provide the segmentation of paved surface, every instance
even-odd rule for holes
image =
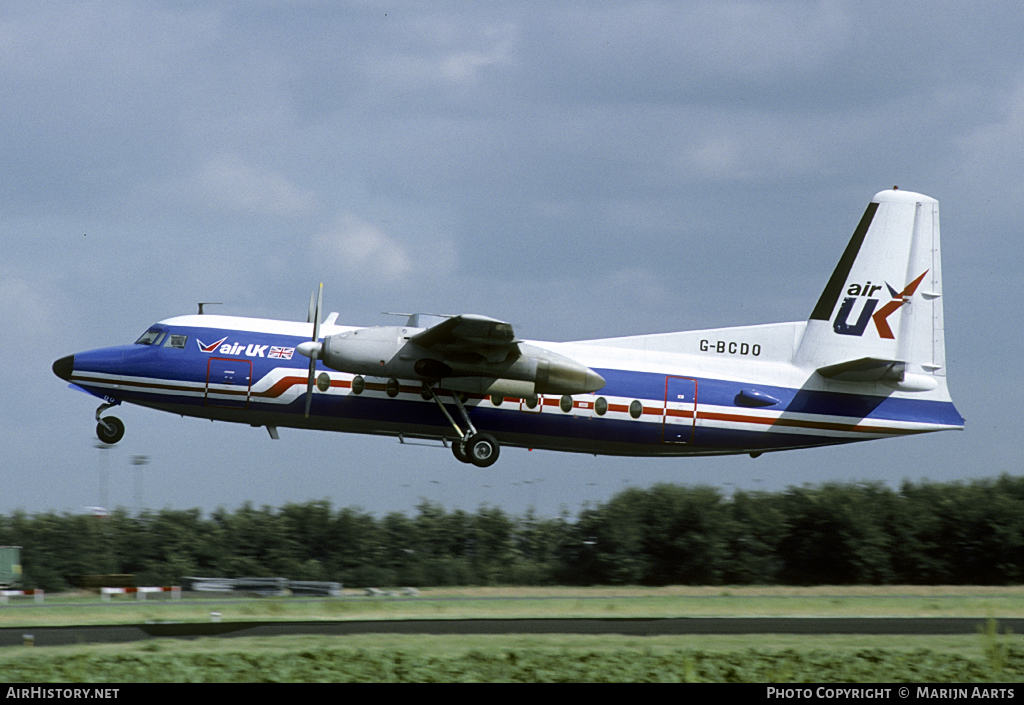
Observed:
[[[31,634],[36,646],[70,645],[92,643],[121,643],[157,638],[243,637],[293,635],[414,634],[614,634],[640,636],[699,634],[712,635],[789,634],[944,635],[975,635],[986,620],[979,618],[665,618],[661,619],[529,619],[393,620],[299,621],[200,623],[165,623],[122,625],[0,628],[0,646],[23,645],[26,634]],[[1024,619],[998,619],[999,632],[1024,633]]]

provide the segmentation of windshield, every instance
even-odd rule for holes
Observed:
[[[138,345],[159,346],[160,347],[184,349],[189,336],[182,334],[176,334],[167,330],[155,328],[151,328],[144,333],[139,339],[134,342]]]
[[[159,345],[159,344],[166,332],[158,329],[148,329],[134,344],[149,345]]]

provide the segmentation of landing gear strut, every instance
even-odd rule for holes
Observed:
[[[490,434],[478,432],[472,423],[461,399],[457,394],[453,394],[453,398],[467,428],[466,432],[456,423],[431,386],[425,383],[423,387],[424,395],[428,396],[434,400],[456,432],[460,438],[452,442],[452,450],[454,455],[460,462],[469,463],[482,468],[491,466],[497,461],[500,450],[500,443]]]

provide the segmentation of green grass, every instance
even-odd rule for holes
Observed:
[[[648,637],[545,635],[470,636],[378,635],[175,640],[163,639],[130,644],[35,648],[19,646],[0,649],[0,673],[7,682],[366,681],[576,681],[929,682],[1024,682],[1024,642],[1019,635],[997,633],[993,623],[974,637],[814,636],[781,635]],[[0,606],[0,626],[33,626],[139,622],[149,620],[208,621],[212,610],[221,612],[223,621],[524,617],[813,616],[954,616],[987,619],[1024,616],[1024,588],[674,588],[508,588],[424,590],[421,597],[300,600],[296,598],[101,602],[96,597],[48,596],[46,606]]]
[[[536,682],[1017,682],[1024,680],[1024,648],[1001,637],[992,642],[983,634],[973,639],[955,638],[764,638],[721,637],[716,639],[663,637],[639,638],[603,636],[451,637],[373,635],[356,637],[291,637],[185,641],[151,641],[138,644],[39,648],[20,647],[0,650],[0,669],[7,682],[290,682],[305,681],[418,682],[441,681]],[[990,653],[993,642],[998,646],[999,655]]]

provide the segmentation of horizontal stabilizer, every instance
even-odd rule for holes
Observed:
[[[905,363],[898,361],[867,357],[826,366],[817,369],[817,373],[826,378],[840,381],[863,382],[892,381],[898,382],[903,380],[905,369]]]
[[[816,370],[819,375],[828,379],[842,382],[883,383],[895,390],[910,392],[926,392],[935,389],[939,384],[935,376],[929,374],[913,373],[907,371],[907,362],[866,357],[845,362],[824,366]]]

